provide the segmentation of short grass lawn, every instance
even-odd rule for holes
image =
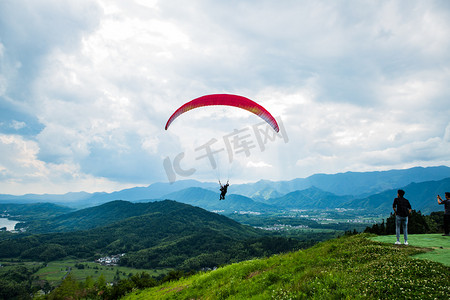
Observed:
[[[450,236],[442,236],[442,234],[408,234],[408,244],[412,246],[424,248],[429,248],[431,251],[424,253],[415,255],[414,258],[426,259],[437,262],[441,263],[447,266],[450,266]],[[390,243],[397,247],[408,247],[403,245],[403,239],[403,235],[401,235],[400,240],[402,243],[401,245],[394,245],[396,239],[396,235],[389,235],[385,236],[370,237],[371,239],[379,242]]]

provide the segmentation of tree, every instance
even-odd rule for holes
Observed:
[[[422,215],[420,211],[413,210],[408,218],[408,234],[418,234],[431,233],[430,227],[426,217]],[[396,219],[395,215],[391,213],[391,214],[386,220],[386,224],[384,221],[380,224],[375,224],[371,227],[367,227],[364,232],[372,233],[380,235],[391,235],[396,234]]]
[[[56,288],[49,294],[48,298],[49,300],[68,299],[78,299],[75,296],[79,290],[79,285],[74,277],[69,273],[66,277],[62,282],[60,286]]]
[[[155,286],[159,283],[158,282],[146,272],[144,272],[134,275],[131,276],[130,279],[138,289],[142,289]]]
[[[124,280],[120,280],[116,283],[107,291],[109,296],[108,299],[118,299],[125,295],[126,293],[131,292],[134,286],[133,282],[129,280],[125,279]]]
[[[436,233],[440,233],[443,232],[443,224],[444,212],[442,211],[438,211],[440,212],[433,212],[429,214],[431,215],[425,216],[428,225],[430,229],[430,232]]]
[[[42,290],[43,290],[45,294],[49,294],[52,290],[52,287],[48,281],[45,281],[44,286],[43,284]]]
[[[395,215],[391,213],[389,217],[389,218],[386,219],[386,221],[385,234],[392,235],[392,234],[396,234],[396,228]]]
[[[100,294],[104,293],[107,288],[107,283],[104,274],[102,273],[97,280],[94,285],[96,287]]]
[[[31,299],[30,294],[30,288],[28,283],[26,282],[22,282],[18,283],[14,281],[11,281],[0,279],[0,299]]]
[[[426,221],[425,217],[420,213],[422,212],[413,210],[412,211],[409,218],[408,225],[408,233],[416,234],[420,234],[429,233],[430,229],[427,222]]]

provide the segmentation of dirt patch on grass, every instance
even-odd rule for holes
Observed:
[[[260,274],[261,273],[263,272],[261,271],[255,271],[251,273],[245,278],[248,279],[249,279],[255,276]]]
[[[272,270],[276,267],[274,266],[271,267],[263,270],[259,270],[252,272],[248,275],[247,275],[246,279],[249,279],[262,273],[268,271]]]
[[[170,287],[160,289],[159,291],[164,291],[166,294],[172,292],[179,292],[183,290],[189,286],[187,285],[180,285],[182,286],[178,286],[169,288]]]

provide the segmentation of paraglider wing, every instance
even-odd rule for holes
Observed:
[[[217,105],[223,105],[237,107],[248,111],[253,113],[257,115],[263,119],[277,132],[279,132],[279,128],[277,123],[275,119],[265,108],[253,101],[245,97],[236,95],[226,94],[213,94],[200,97],[186,103],[176,110],[169,119],[166,124],[165,129],[167,130],[171,123],[179,116],[184,113],[188,111],[199,107]]]

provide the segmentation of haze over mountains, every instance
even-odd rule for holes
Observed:
[[[428,212],[440,209],[435,199],[437,193],[443,193],[450,189],[450,167],[444,166],[437,167],[418,167],[402,170],[396,170],[373,172],[352,172],[333,174],[316,174],[309,177],[277,182],[263,180],[253,183],[231,185],[227,196],[226,201],[219,201],[218,184],[213,182],[200,182],[193,180],[178,181],[172,184],[166,183],[156,183],[146,187],[139,187],[127,189],[111,193],[87,193],[83,192],[60,195],[36,195],[32,194],[20,196],[0,195],[0,203],[21,203],[50,202],[57,203],[76,208],[90,207],[114,200],[122,200],[140,202],[154,200],[170,199],[200,207],[209,210],[217,210],[227,212],[238,210],[267,211],[273,209],[320,209],[340,207],[358,209],[374,209],[386,212],[391,211],[392,199],[396,196],[396,189],[403,188],[407,191],[406,197],[411,201],[414,208],[423,212]]]

